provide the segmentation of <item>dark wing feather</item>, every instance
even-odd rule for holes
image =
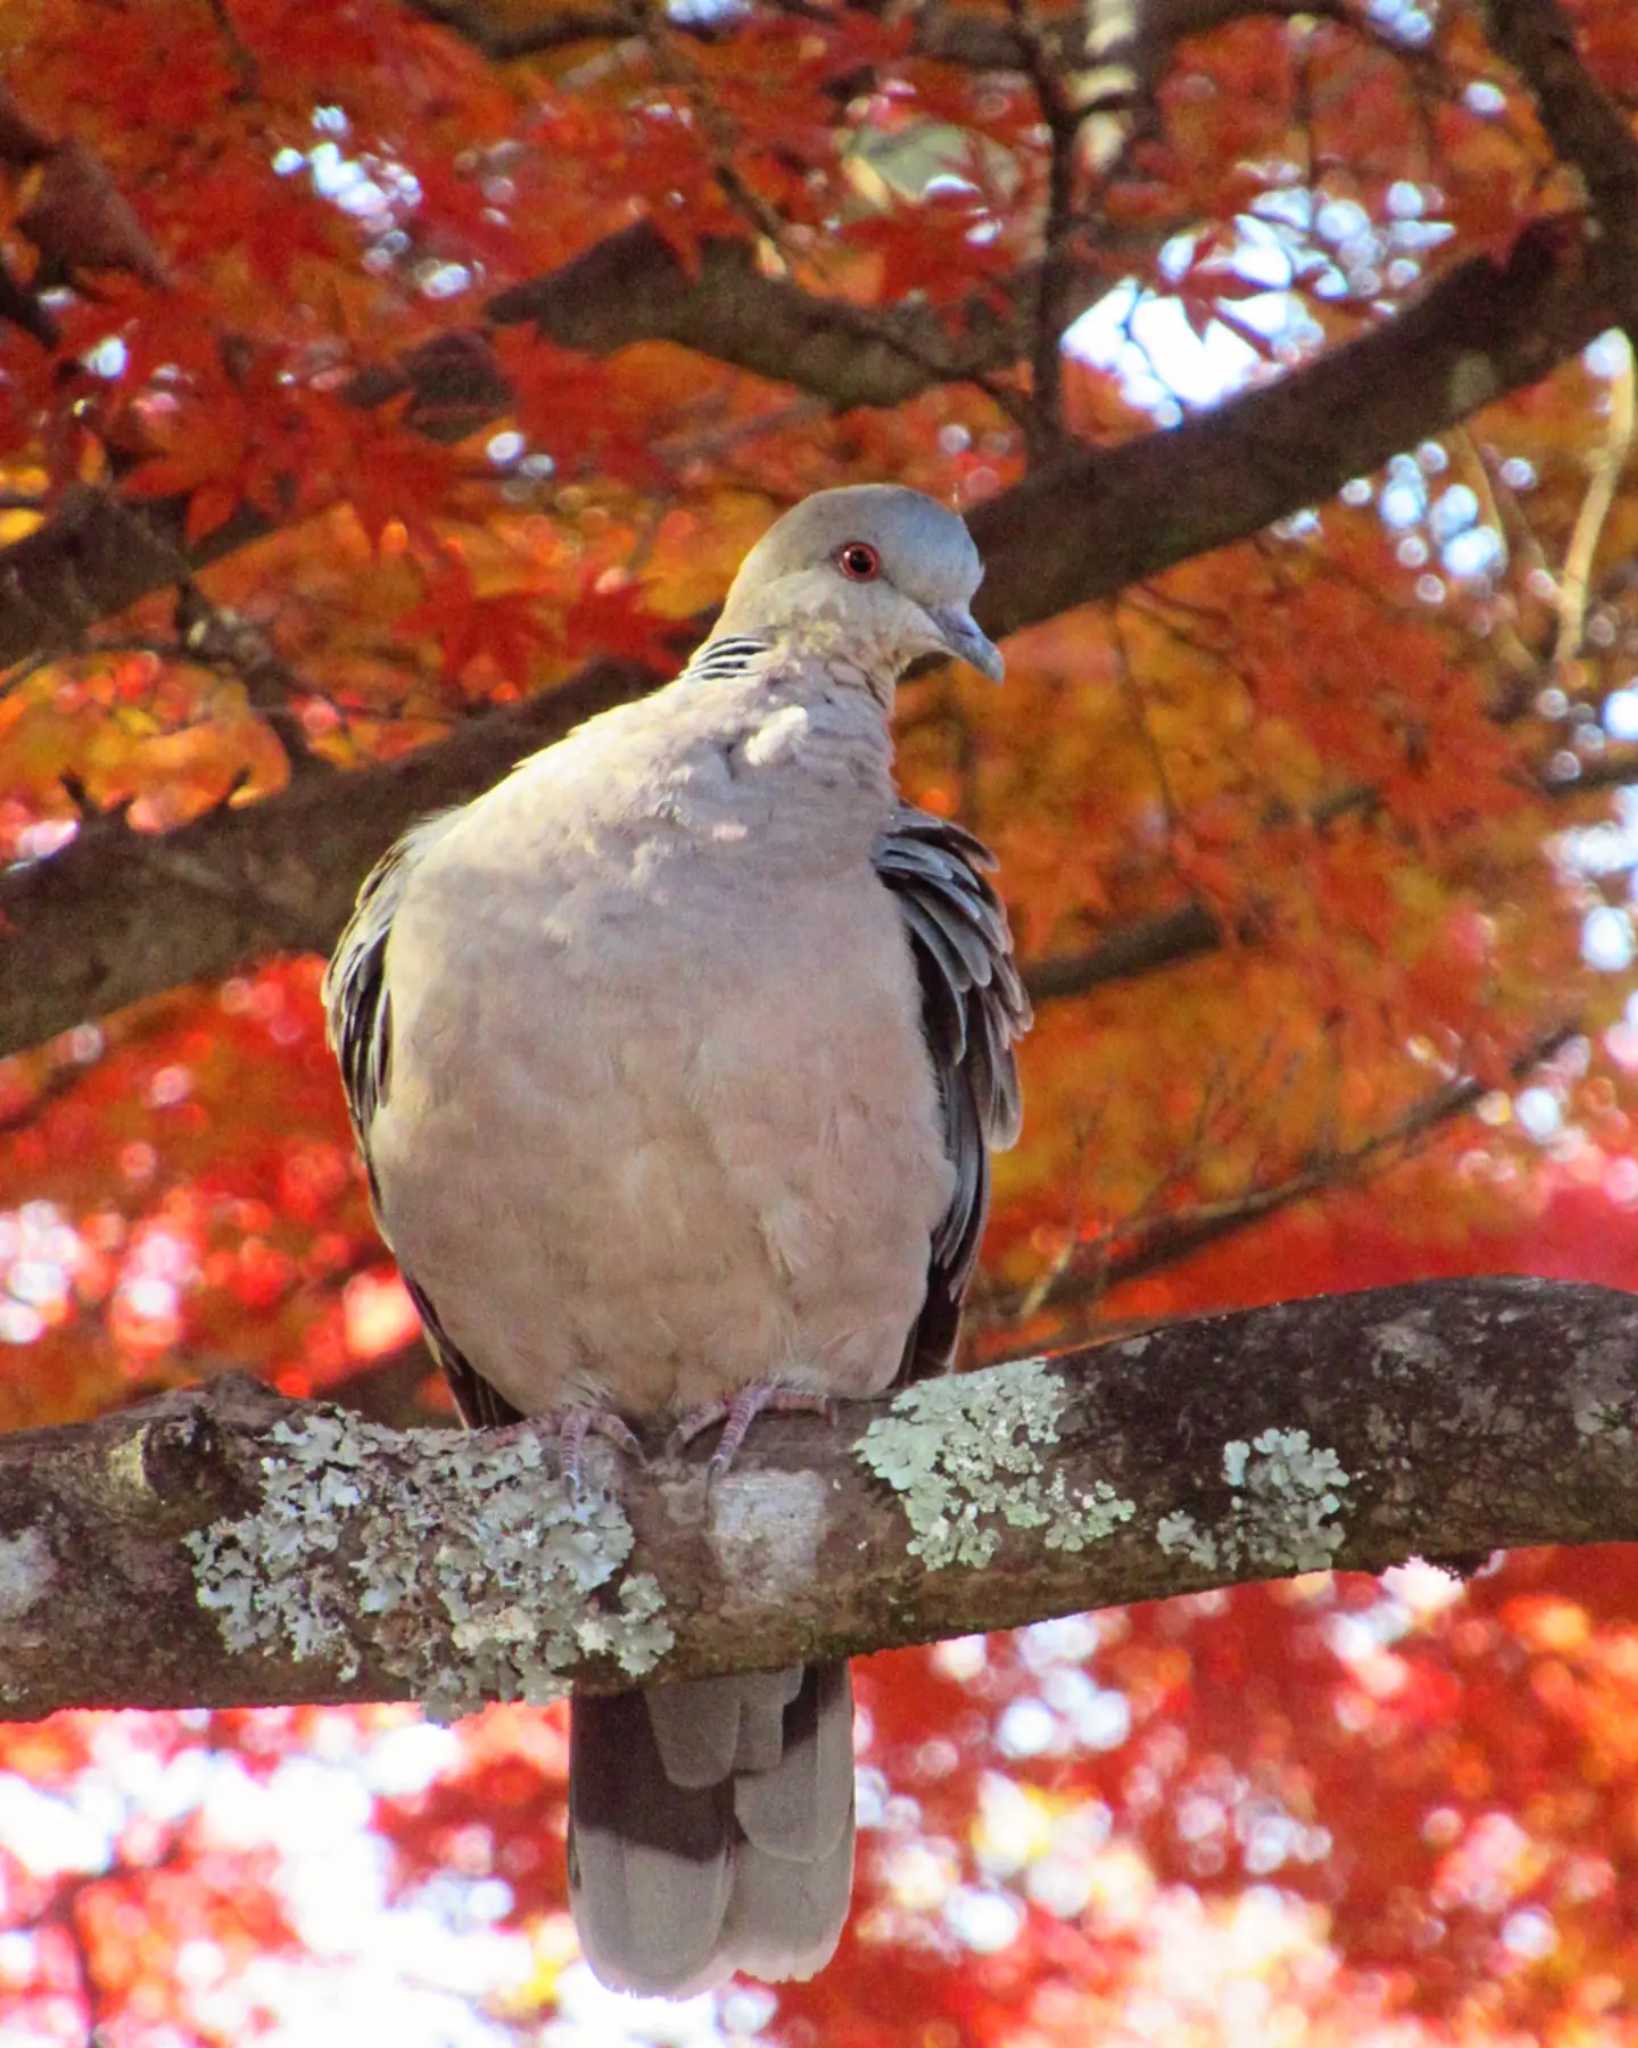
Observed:
[[[947,1152],[956,1170],[956,1191],[931,1241],[925,1303],[907,1342],[901,1377],[914,1378],[947,1369],[956,1346],[963,1298],[975,1264],[989,1199],[989,1150],[1012,1145],[1018,1133],[1021,1110],[1013,1045],[1031,1023],[1030,1006],[1017,971],[1005,911],[986,876],[995,860],[979,839],[959,825],[901,803],[876,847],[875,870],[898,903],[920,980],[924,1031],[940,1094]]]
[[[416,857],[456,814],[448,811],[421,822],[396,843],[368,875],[326,971],[323,988],[329,1042],[338,1061],[350,1118],[364,1162],[379,1221],[379,1193],[371,1157],[370,1130],[376,1111],[387,1098],[391,1080],[391,998],[386,976],[386,956],[392,923]],[[469,1365],[442,1327],[432,1302],[407,1272],[404,1281],[421,1319],[429,1347],[449,1382],[460,1416],[471,1427],[515,1421],[519,1413]]]

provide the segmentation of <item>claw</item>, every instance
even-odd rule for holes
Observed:
[[[835,1403],[819,1393],[757,1381],[733,1396],[702,1405],[680,1419],[667,1441],[667,1455],[675,1455],[706,1430],[721,1424],[723,1434],[708,1466],[708,1484],[728,1472],[755,1416],[765,1411],[820,1414],[829,1422],[835,1422]]]
[[[600,1435],[642,1466],[646,1463],[639,1440],[624,1421],[613,1411],[582,1406],[575,1406],[559,1412],[557,1419],[561,1478],[574,1505],[578,1507],[584,1500],[583,1447],[588,1434]]]
[[[578,1509],[585,1500],[583,1450],[587,1435],[600,1435],[644,1468],[646,1461],[640,1441],[623,1419],[611,1410],[577,1404],[526,1418],[494,1432],[497,1437],[530,1435],[556,1446],[560,1477],[572,1505]]]

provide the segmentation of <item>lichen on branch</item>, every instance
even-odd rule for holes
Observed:
[[[834,1428],[814,1418],[763,1418],[732,1472],[708,1489],[702,1458],[619,1464],[583,1508],[571,1505],[537,1437],[388,1430],[232,1377],[90,1423],[0,1439],[0,1715],[30,1719],[66,1705],[206,1705],[415,1698],[448,1715],[482,1701],[749,1669],[1018,1625],[1059,1614],[1323,1567],[1375,1571],[1411,1556],[1469,1557],[1502,1545],[1638,1540],[1638,1300],[1610,1290],[1538,1281],[1479,1279],[1334,1296],[1170,1325],[1112,1345],[975,1372],[846,1409]]]

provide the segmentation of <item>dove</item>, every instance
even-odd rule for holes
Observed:
[[[868,1398],[950,1365],[987,1208],[990,1151],[1013,1143],[1021,1120],[1014,1047],[1031,1019],[986,847],[963,826],[902,801],[892,780],[895,685],[925,657],[957,657],[999,682],[1003,663],[970,611],[982,564],[960,516],[910,488],[872,484],[820,491],[786,512],[745,557],[714,630],[672,683],[591,719],[471,802],[413,826],[368,877],[325,977],[328,1023],[377,1214],[465,1420],[476,1427],[535,1417],[559,1434],[566,1481],[578,1485],[584,1437],[670,1431],[676,1447],[716,1430],[711,1472],[723,1475],[759,1411]],[[853,1699],[845,1662],[670,1683],[571,1703],[569,1893],[583,1949],[597,1978],[620,1991],[685,1997],[739,1971],[770,1981],[811,1976],[831,1958],[846,1920],[854,1861]]]

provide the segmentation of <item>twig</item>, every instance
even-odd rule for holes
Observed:
[[[1380,1131],[1351,1148],[1319,1157],[1286,1178],[1219,1202],[1200,1205],[1133,1230],[1128,1222],[1089,1242],[1046,1292],[1031,1289],[996,1295],[978,1306],[987,1326],[1019,1321],[1027,1302],[1032,1312],[1097,1298],[1118,1285],[1175,1264],[1199,1249],[1242,1231],[1302,1201],[1346,1184],[1355,1184],[1465,1112],[1491,1091],[1492,1082],[1465,1075],[1446,1083]],[[1560,1023],[1530,1043],[1508,1066],[1511,1077],[1517,1081],[1558,1052],[1579,1030],[1574,1023]]]
[[[1074,190],[1079,136],[1084,114],[1070,98],[1052,52],[1033,19],[1029,0],[1008,0],[1009,15],[1048,135],[1047,193],[1042,233],[1042,258],[1036,281],[1031,352],[1033,399],[1028,426],[1032,457],[1039,460],[1053,453],[1062,442],[1062,352],[1070,241],[1074,225]]]
[[[1580,505],[1557,582],[1559,619],[1552,657],[1555,670],[1560,672],[1578,655],[1584,639],[1586,610],[1596,550],[1632,446],[1634,427],[1634,361],[1632,343],[1624,331],[1617,330],[1618,360],[1611,377],[1609,429],[1601,446],[1589,463],[1589,485]]]
[[[1168,841],[1174,837],[1178,829],[1179,813],[1163,754],[1150,725],[1143,689],[1132,665],[1118,602],[1109,607],[1108,626],[1120,692],[1142,748],[1149,760],[1166,821]]]
[[[242,38],[229,10],[228,0],[209,0],[211,13],[229,53],[237,78],[237,84],[232,97],[241,101],[251,99],[259,95],[261,84],[260,67],[256,56]]]
[[[1523,553],[1529,574],[1552,578],[1537,536],[1505,479],[1496,479],[1470,428],[1460,424],[1447,436],[1458,473],[1477,498],[1481,521],[1499,535],[1505,552]],[[1522,636],[1513,620],[1502,613],[1495,620],[1489,638],[1509,673],[1510,684],[1493,712],[1503,722],[1523,711],[1540,679],[1543,662]]]

